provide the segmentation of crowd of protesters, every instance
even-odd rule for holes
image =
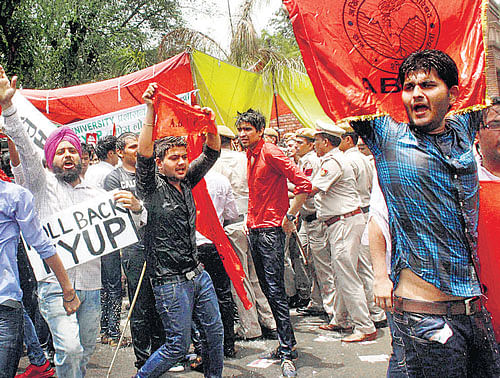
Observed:
[[[431,49],[409,55],[399,70],[403,101],[410,123],[398,123],[386,115],[344,124],[317,122],[316,129],[304,128],[282,135],[268,126],[262,113],[252,109],[236,114],[235,133],[225,125],[206,133],[202,154],[190,163],[186,138],[169,136],[153,141],[155,83],[150,84],[143,95],[147,110],[140,135],[129,133],[101,138],[94,149],[81,144],[73,130],[61,126],[46,139],[45,168],[23,128],[12,98],[17,83],[0,69],[0,104],[9,146],[11,171],[17,184],[0,182],[0,265],[8,274],[0,285],[0,376],[14,377],[24,341],[31,364],[20,377],[46,377],[54,375],[53,363],[58,377],[83,377],[100,332],[100,342],[116,347],[121,337],[122,279],[123,271],[130,301],[140,285],[140,290],[131,315],[131,340],[121,340],[134,349],[138,377],[156,377],[166,372],[183,370],[191,343],[197,356],[190,365],[208,377],[222,377],[224,358],[238,358],[234,340],[275,339],[279,346],[260,357],[279,360],[284,377],[296,377],[299,354],[289,311],[294,307],[299,316],[320,315],[327,321],[319,329],[339,333],[346,344],[377,339],[377,328],[390,326],[393,339],[388,377],[447,376],[500,377],[500,360],[477,274],[476,238],[479,179],[500,181],[500,98],[494,98],[491,108],[446,116],[459,95],[457,66],[446,54]],[[71,205],[99,196],[105,191],[113,191],[114,199],[130,210],[139,234],[139,242],[65,271],[38,222]],[[204,177],[219,221],[245,271],[244,287],[253,306],[247,310],[233,288],[214,243],[195,230],[196,210],[192,190]],[[28,260],[19,245],[19,230],[56,274],[34,286]],[[209,108],[201,109],[214,122],[215,116]]]

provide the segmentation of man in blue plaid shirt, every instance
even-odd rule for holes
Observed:
[[[491,328],[490,316],[481,304],[481,291],[475,268],[478,264],[476,257],[478,206],[478,186],[477,169],[473,153],[473,141],[482,119],[480,111],[445,116],[459,96],[458,72],[455,62],[445,53],[435,50],[425,50],[411,54],[400,67],[399,78],[402,88],[402,98],[410,123],[398,123],[388,116],[376,117],[372,120],[352,122],[352,126],[370,148],[375,158],[380,185],[388,206],[392,245],[391,277],[386,274],[384,255],[373,256],[375,276],[374,289],[376,303],[384,309],[394,311],[395,326],[402,339],[396,340],[404,350],[404,360],[400,362],[405,376],[425,376],[460,377],[471,376],[500,377],[500,358]]]

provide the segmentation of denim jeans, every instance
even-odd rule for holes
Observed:
[[[24,334],[23,341],[26,346],[28,357],[31,364],[38,366],[42,366],[46,362],[46,358],[43,351],[36,333],[34,325],[31,319],[26,310],[23,307],[23,314]]]
[[[161,346],[165,343],[165,334],[161,319],[155,307],[155,299],[147,272],[143,279],[139,293],[131,315],[130,326],[134,351],[136,358],[135,366],[138,368],[142,367],[148,358]],[[124,272],[127,279],[128,296],[131,304],[136,290],[138,286],[141,273],[145,259],[144,256],[145,249],[142,243],[139,242],[128,247],[122,249],[122,263]]]
[[[389,361],[387,373],[387,378],[395,378],[408,377],[405,364],[404,349],[403,341],[398,329],[394,324],[393,315],[390,311],[386,312],[387,321],[391,334],[391,340],[392,352]]]
[[[401,313],[394,313],[394,324],[401,338],[405,356],[405,364],[408,377],[499,377],[500,373],[500,358],[497,345],[492,330],[490,315],[485,310],[474,315],[457,315],[449,316],[427,315],[407,312]]]
[[[63,306],[63,297],[62,290],[59,284],[53,283],[40,282],[38,287],[40,307],[40,311],[47,322],[53,337],[55,351],[54,360],[58,377],[81,377],[85,376],[87,364],[95,348],[99,331],[100,311],[100,290],[77,290],[76,292],[81,302],[80,306],[75,314],[67,316]]]
[[[280,226],[275,228],[250,229],[249,237],[250,247],[256,271],[262,290],[268,301],[276,323],[280,346],[280,353],[282,357],[290,359],[292,354],[292,350],[296,342],[291,322],[289,310],[285,291],[284,278],[284,254],[285,234]]]
[[[120,251],[116,251],[101,257],[101,280],[102,284],[101,295],[101,334],[104,334],[114,339],[118,339],[120,336],[120,321],[122,298],[121,271]]]
[[[11,378],[15,376],[22,351],[23,327],[23,308],[14,308],[2,305],[0,305],[0,378]]]
[[[205,377],[222,377],[223,363],[223,327],[216,295],[211,279],[207,272],[203,271],[191,280],[179,279],[179,281],[153,287],[156,301],[156,306],[162,320],[166,335],[166,342],[147,361],[137,373],[137,377],[158,377],[169,369],[176,363],[184,358],[187,353],[191,338],[191,329],[192,317],[196,316],[202,327],[207,338],[202,348],[202,352]]]

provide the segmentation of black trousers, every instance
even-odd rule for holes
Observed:
[[[138,297],[131,315],[130,323],[133,347],[136,358],[135,366],[138,368],[142,367],[151,354],[164,344],[165,340],[165,335],[163,325],[155,306],[155,300],[148,274],[145,274]],[[133,297],[139,283],[139,280],[145,259],[144,255],[145,247],[139,242],[122,250],[122,265],[127,279],[128,295],[130,303],[132,303]]]
[[[198,247],[198,258],[211,278],[215,289],[219,305],[224,331],[224,352],[226,354],[234,349],[235,338],[234,329],[234,313],[235,305],[232,296],[230,279],[226,272],[221,259],[215,245],[210,243],[211,244],[204,244]]]
[[[280,344],[280,353],[283,358],[291,359],[293,347],[296,343],[290,317],[284,283],[284,256],[285,234],[281,227],[272,227],[270,228],[258,228],[249,230],[249,242],[253,260],[261,288],[268,301],[276,323]]]

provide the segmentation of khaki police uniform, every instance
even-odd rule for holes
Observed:
[[[357,182],[357,188],[361,203],[361,207],[365,221],[365,229],[367,224],[369,207],[374,171],[374,166],[370,159],[359,151],[356,146],[344,151],[344,155],[351,165]],[[368,306],[372,320],[376,322],[386,319],[385,312],[375,304],[373,292],[373,282],[374,278],[371,257],[368,245],[360,243],[359,248],[358,274],[363,284]]]
[[[329,248],[326,232],[326,225],[318,219],[314,202],[314,198],[308,198],[301,209],[300,214],[302,220],[301,227],[298,233],[299,238],[304,248],[308,253],[308,261],[311,268],[312,283],[311,296],[311,300],[307,308],[311,310],[324,311],[332,318],[334,311],[333,305],[335,290],[335,283],[334,272],[332,267],[330,247]],[[320,164],[320,160],[314,151],[310,151],[299,160],[298,166],[310,180],[319,172]]]
[[[356,183],[352,167],[346,160],[339,148],[335,148],[320,158],[321,165],[318,173],[313,177],[312,185],[320,190],[315,196],[315,203],[318,220],[327,221],[339,215],[340,219],[326,227],[326,231],[331,250],[337,293],[334,300],[334,314],[331,320],[330,324],[344,327],[348,326],[346,315],[346,311],[352,320],[356,332],[368,334],[375,332],[375,328],[370,316],[362,283],[357,272],[359,245],[364,226],[364,218],[361,213],[350,216],[345,215],[351,212],[359,211],[360,201],[356,188]]]
[[[232,287],[233,298],[236,304],[239,317],[239,327],[236,332],[241,337],[245,339],[255,338],[262,335],[261,325],[269,329],[276,329],[276,324],[267,300],[262,291],[258,280],[248,244],[247,236],[244,231],[245,221],[245,216],[247,212],[248,204],[247,161],[245,153],[222,148],[220,156],[212,169],[226,176],[230,181],[240,217],[238,222],[225,225],[224,229],[242,265],[245,275],[243,282],[247,294],[248,300],[254,305],[248,310],[245,309],[241,301]]]

